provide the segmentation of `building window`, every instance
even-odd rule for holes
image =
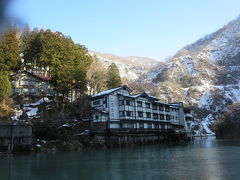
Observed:
[[[153,115],[154,119],[158,119],[158,114],[154,113]]]
[[[145,102],[146,108],[150,108],[150,103],[146,103]]]
[[[130,106],[131,105],[131,101],[130,100],[126,100],[126,105]]]
[[[151,113],[147,112],[146,115],[147,118],[151,118]]]
[[[159,125],[158,124],[154,124],[154,129],[159,129]]]
[[[157,110],[157,105],[155,104],[153,104],[153,110]]]
[[[165,110],[166,112],[170,112],[170,108],[167,106],[166,105]]]
[[[123,128],[128,128],[128,124],[127,123],[123,123]]]
[[[99,100],[95,100],[94,102],[93,100],[93,105],[96,106],[96,105],[100,105],[101,101]]]
[[[119,114],[120,118],[121,117],[125,116],[125,112],[124,111],[120,111]]]
[[[170,118],[170,115],[166,115],[166,120],[170,120],[171,116]]]
[[[160,114],[160,120],[164,120],[164,114]]]
[[[137,101],[137,105],[138,107],[142,107],[142,102],[141,101]]]
[[[130,111],[126,111],[126,116],[132,116],[132,112]]]
[[[139,117],[143,117],[143,112],[142,111],[138,111],[138,115]]]
[[[95,119],[98,120],[99,119],[99,115],[95,115]]]
[[[119,103],[120,107],[122,105],[124,105],[124,101],[122,100],[120,100]]]
[[[160,111],[164,111],[164,109],[163,105],[159,105],[159,109]]]
[[[148,123],[147,126],[148,129],[152,129],[152,124],[150,123]]]
[[[175,108],[170,109],[174,112],[178,112],[179,110]]]
[[[107,97],[105,97],[103,103],[104,105],[105,103],[105,107],[108,107]]]
[[[190,117],[185,117],[185,120],[187,121],[191,121],[194,120]]]
[[[139,123],[139,127],[140,129],[144,129],[144,124],[143,123]]]
[[[134,124],[128,124],[128,128],[132,128],[133,129],[134,128]]]

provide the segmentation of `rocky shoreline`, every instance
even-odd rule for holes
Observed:
[[[80,151],[84,149],[90,149],[88,148],[95,149],[105,149],[108,147],[102,142],[98,142],[94,140],[91,136],[85,136],[76,138],[72,139],[64,140],[57,139],[59,140],[51,140],[47,141],[38,139],[34,141],[32,147],[30,151],[33,152],[41,152],[60,151]]]

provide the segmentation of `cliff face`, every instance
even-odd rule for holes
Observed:
[[[132,56],[127,57],[123,57],[117,56],[112,54],[102,53],[91,51],[90,53],[91,55],[95,55],[103,64],[106,67],[108,67],[111,63],[115,63],[118,67],[120,74],[121,77],[126,79],[127,80],[135,80],[139,79],[142,75],[147,73],[153,66],[159,63],[158,61],[148,58],[144,57]]]
[[[240,72],[240,17],[239,17],[214,33],[207,36],[194,43],[183,48],[167,62],[159,65],[153,69],[146,75],[141,77],[152,83],[159,88],[159,94],[160,98],[166,101],[182,101],[187,104],[196,108],[197,117],[203,121],[209,121],[209,115],[211,116],[210,121],[214,123],[214,118],[216,113],[220,112],[229,104],[235,103],[240,101],[240,92],[239,88]]]

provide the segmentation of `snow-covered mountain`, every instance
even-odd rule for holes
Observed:
[[[93,55],[97,56],[98,59],[102,62],[105,67],[108,67],[111,63],[115,63],[117,65],[120,72],[120,76],[129,80],[135,80],[137,79],[144,74],[145,74],[155,65],[159,63],[158,61],[149,58],[143,57],[132,56],[126,57],[122,57],[111,54],[94,52],[95,51],[90,51],[90,54]]]
[[[142,78],[154,84],[158,88],[159,92],[158,96],[165,101],[182,101],[196,108],[197,116],[198,118],[203,120],[202,122],[203,128],[205,120],[212,123],[217,112],[221,112],[228,104],[234,103],[240,101],[240,92],[238,83],[240,79],[240,17],[239,17],[214,33],[207,36],[190,45],[186,46],[174,55],[170,60],[155,67],[145,75]]]

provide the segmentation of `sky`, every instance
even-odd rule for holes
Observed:
[[[13,0],[9,5],[9,14],[18,19],[23,23],[29,24],[31,28],[37,27],[54,31],[59,31],[73,39],[75,43],[79,43],[86,46],[88,49],[104,53],[110,53],[121,56],[140,56],[152,58],[161,61],[173,55],[179,50],[185,46],[217,30],[240,15],[240,0],[117,0],[24,0]]]

